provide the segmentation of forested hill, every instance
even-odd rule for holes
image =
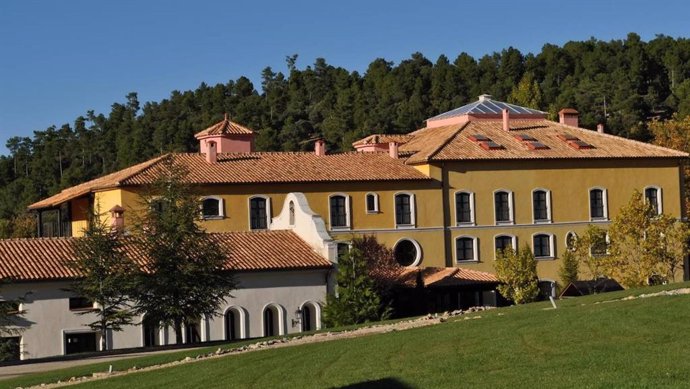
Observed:
[[[297,55],[286,58],[287,67],[284,73],[266,67],[261,73],[261,85],[254,85],[245,77],[212,86],[203,83],[194,91],[173,91],[168,99],[140,104],[135,93],[129,94],[124,102],[114,103],[110,112],[101,114],[89,111],[72,123],[35,132],[33,138],[15,137],[6,142],[11,155],[0,157],[0,219],[10,219],[22,213],[26,205],[61,189],[144,160],[165,151],[196,151],[198,146],[193,134],[220,120],[227,111],[233,120],[258,130],[257,145],[258,150],[296,150],[312,147],[304,141],[318,134],[326,137],[330,150],[346,150],[354,140],[374,132],[403,133],[419,128],[426,118],[477,99],[478,95],[488,93],[500,100],[505,100],[555,113],[562,107],[573,107],[581,111],[580,124],[592,129],[600,122],[606,122],[607,132],[648,141],[646,122],[653,118],[668,118],[674,113],[690,114],[690,39],[660,36],[644,43],[637,34],[629,34],[626,40],[569,42],[562,46],[546,44],[538,54],[522,53],[512,47],[477,59],[465,53],[431,60],[418,53],[397,64],[379,58],[372,61],[363,74],[330,65],[320,58],[302,70],[296,67]]]

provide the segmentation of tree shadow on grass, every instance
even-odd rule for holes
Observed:
[[[378,388],[395,389],[414,389],[414,386],[405,383],[395,378],[388,377],[390,378],[377,379],[377,380],[364,381],[344,386],[331,388],[332,389],[374,389]]]

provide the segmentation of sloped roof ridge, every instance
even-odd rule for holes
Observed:
[[[427,156],[426,161],[430,160],[453,140],[467,127],[470,122],[466,122],[461,126],[450,136],[444,141],[433,151]]]

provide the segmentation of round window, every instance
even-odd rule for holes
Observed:
[[[419,245],[415,242],[411,240],[407,239],[401,239],[396,245],[394,249],[394,255],[396,260],[400,265],[405,266],[412,266],[418,264],[421,256]]]

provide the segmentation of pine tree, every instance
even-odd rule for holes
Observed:
[[[226,268],[227,252],[222,248],[212,234],[207,234],[200,226],[199,198],[185,182],[186,172],[167,157],[163,162],[163,170],[158,179],[142,198],[144,208],[142,217],[135,221],[134,242],[147,259],[146,274],[142,274],[138,279],[133,298],[138,313],[146,315],[148,320],[166,325],[172,325],[175,331],[177,344],[182,344],[182,326],[196,322],[203,316],[218,316],[218,305],[235,290],[236,283],[234,277]]]

